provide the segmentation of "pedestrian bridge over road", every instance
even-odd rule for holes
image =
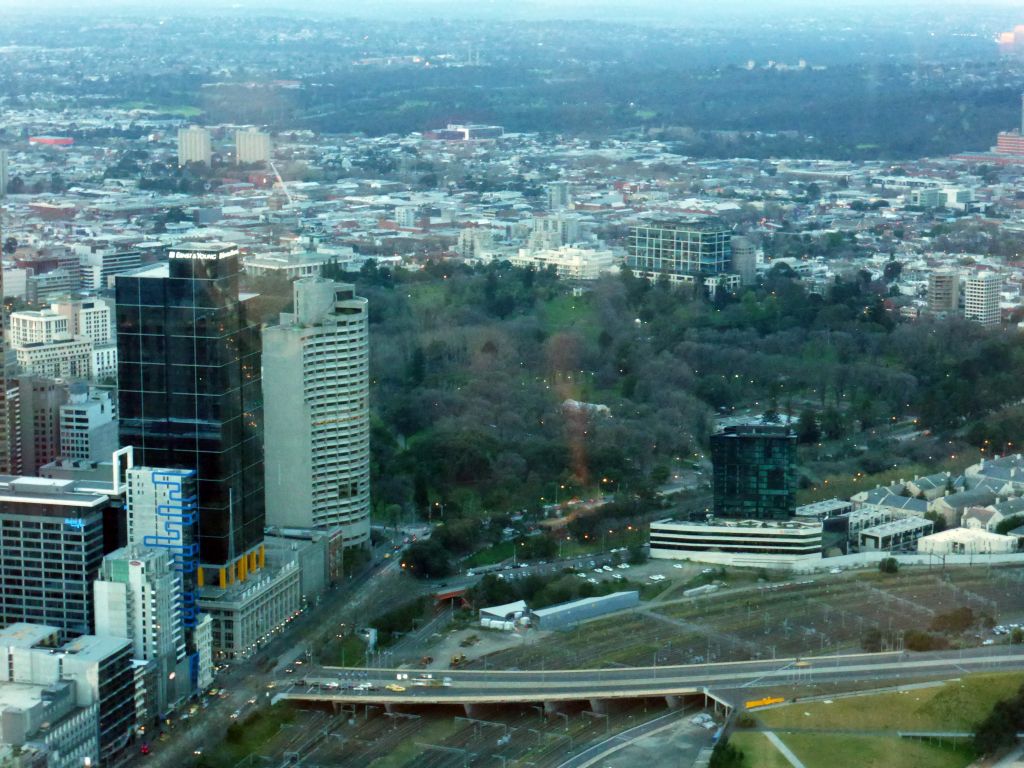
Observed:
[[[904,652],[677,666],[566,670],[465,670],[431,671],[432,680],[419,670],[323,667],[303,668],[302,679],[286,678],[276,681],[275,702],[287,700],[328,703],[340,706],[370,704],[387,707],[404,706],[543,705],[551,710],[572,702],[588,704],[595,711],[602,711],[611,701],[662,698],[671,706],[700,697],[709,705],[730,709],[746,698],[758,698],[757,689],[846,680],[869,681],[897,681],[948,676],[957,677],[966,672],[1024,668],[1024,649],[1018,646],[995,646],[965,651],[914,654]]]

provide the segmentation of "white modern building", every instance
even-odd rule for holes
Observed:
[[[93,345],[90,355],[90,379],[95,382],[108,384],[117,382],[117,348],[115,343],[101,346]]]
[[[610,250],[594,250],[570,246],[562,246],[557,248],[533,251],[526,249],[520,249],[517,255],[511,258],[511,263],[518,267],[532,267],[537,270],[544,270],[550,267],[554,268],[558,276],[563,279],[582,280],[595,280],[603,273],[609,271],[614,265],[614,256]]]
[[[96,702],[83,707],[77,704],[75,682],[63,681],[50,684],[18,683],[2,680],[0,684],[0,765],[24,767],[44,766],[48,768],[81,768],[87,765],[99,765],[99,708]]]
[[[112,343],[112,314],[110,306],[102,300],[94,299],[85,300],[69,300],[53,303],[49,310],[67,319],[67,332],[73,335],[87,336],[96,346],[108,345]]]
[[[267,525],[302,528],[342,528],[345,546],[366,545],[370,533],[368,313],[366,299],[355,295],[353,286],[321,278],[306,278],[294,282],[294,312],[281,314],[280,324],[263,330],[263,379],[265,434],[265,477]]]
[[[101,461],[108,460],[118,446],[116,404],[109,391],[89,387],[80,381],[70,385],[68,402],[60,407],[60,456],[65,459]]]
[[[32,685],[59,685],[65,682],[73,683],[75,704],[81,708],[97,707],[98,712],[99,734],[99,760],[91,759],[94,765],[104,764],[128,743],[135,725],[135,683],[131,663],[131,644],[125,639],[85,634],[62,645],[58,643],[59,631],[53,627],[35,624],[13,623],[0,631],[0,662],[5,670],[4,679],[9,683]]]
[[[130,547],[158,549],[168,552],[173,560],[185,570],[189,563],[194,563],[196,531],[196,482],[194,471],[133,466],[133,452],[130,447],[121,449],[114,454],[115,490],[124,493],[127,527],[127,540]]]
[[[859,532],[857,536],[858,546],[861,551],[881,550],[891,552],[914,551],[918,540],[931,533],[934,527],[934,522],[925,518],[913,516],[907,516],[863,528]]]
[[[18,364],[23,372],[43,377],[71,379],[93,379],[93,344],[87,337],[64,334],[49,342],[34,342],[16,347],[15,352]]]
[[[756,282],[757,254],[755,246],[748,238],[741,236],[735,236],[731,238],[732,256],[732,267],[734,272],[739,275],[741,284],[746,287],[752,285]]]
[[[167,551],[126,547],[105,555],[98,579],[94,583],[94,615],[97,634],[130,640],[132,647],[132,659],[151,663],[154,669],[152,694],[154,709],[147,713],[154,718],[164,715],[192,693],[186,649],[185,630],[182,621],[181,580]]]
[[[182,166],[194,162],[210,165],[212,153],[210,133],[207,129],[195,126],[179,129],[177,138],[178,144],[178,163]]]
[[[82,254],[79,259],[82,285],[85,290],[98,290],[111,287],[110,283],[116,275],[132,271],[139,268],[142,264],[142,253],[138,250],[99,249]]]
[[[948,554],[1006,554],[1016,552],[1018,545],[1018,537],[993,533],[982,529],[968,528],[953,528],[923,537],[916,542],[917,552],[940,556]]]
[[[494,243],[494,235],[491,229],[481,227],[467,227],[460,230],[455,247],[455,252],[464,259],[478,259],[493,249]]]
[[[703,522],[672,521],[667,519],[650,523],[650,554],[652,558],[690,560],[710,563],[757,567],[779,567],[796,565],[822,559],[822,523],[815,521],[788,520],[790,521],[713,519]]]
[[[134,466],[133,449],[126,446],[113,455],[114,489],[124,493],[128,547],[134,551],[156,551],[166,554],[174,569],[180,595],[180,619],[193,667],[190,683],[199,690],[205,690],[213,681],[212,642],[212,618],[201,614],[199,604],[204,575],[198,564],[196,479],[192,471]],[[226,567],[212,577],[215,582],[227,587]],[[262,546],[259,557],[263,559]]]
[[[269,134],[254,128],[249,128],[245,130],[238,130],[235,135],[236,153],[236,164],[261,164],[269,162],[271,158],[271,144]]]
[[[964,317],[985,327],[999,327],[1001,319],[999,302],[1002,283],[1002,277],[994,272],[983,272],[967,278],[964,296]]]
[[[37,311],[24,311],[12,312],[9,317],[10,344],[16,348],[30,344],[48,344],[56,338],[65,336],[70,333],[70,323],[67,317],[51,308]]]
[[[328,255],[318,256],[314,255],[310,256],[289,254],[276,256],[272,255],[248,255],[243,258],[243,265],[246,273],[256,277],[279,277],[292,281],[302,278],[320,276],[325,265],[336,263],[336,259]],[[352,262],[342,262],[343,265],[350,265]]]
[[[530,221],[531,229],[528,241],[528,250],[535,251],[541,250],[556,249],[566,245],[571,245],[580,241],[582,230],[580,217],[576,214],[560,212],[552,215],[535,217]]]
[[[10,339],[20,368],[25,373],[56,378],[101,380],[117,378],[117,352],[112,337],[110,308],[101,300],[67,301],[55,303],[48,309],[10,313]]]
[[[572,200],[572,196],[570,184],[566,181],[556,181],[545,185],[545,191],[547,199],[547,207],[549,211],[556,211],[568,208]]]

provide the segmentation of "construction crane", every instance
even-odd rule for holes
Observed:
[[[273,160],[267,159],[267,161],[274,176],[278,181],[279,184],[281,184],[281,188],[285,190],[285,197],[288,198],[288,205],[295,205],[295,201],[292,198],[292,194],[288,191],[288,187],[278,170],[278,166],[273,165]]]

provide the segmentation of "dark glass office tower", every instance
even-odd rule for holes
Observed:
[[[236,246],[228,244],[183,244],[170,252],[168,264],[116,277],[119,371],[120,444],[134,446],[137,465],[197,470],[200,562],[204,567],[226,569],[228,582],[244,578],[263,559],[255,554],[263,539],[264,517],[261,364],[261,336],[259,324],[248,318],[238,290],[239,254]]]
[[[713,468],[714,513],[716,517],[762,520],[785,520],[795,515],[796,472],[795,467],[797,438],[788,427],[778,426],[744,425],[727,428],[711,437],[711,453]]]

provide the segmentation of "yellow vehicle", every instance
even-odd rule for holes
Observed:
[[[467,657],[463,654],[458,654],[451,657],[450,665],[453,669],[463,664],[467,661]]]
[[[775,704],[783,703],[786,700],[782,697],[766,697],[761,699],[746,701],[744,707],[748,710],[754,709]]]
[[[394,692],[405,692],[407,688],[396,684],[392,683],[385,686],[387,690]]]

